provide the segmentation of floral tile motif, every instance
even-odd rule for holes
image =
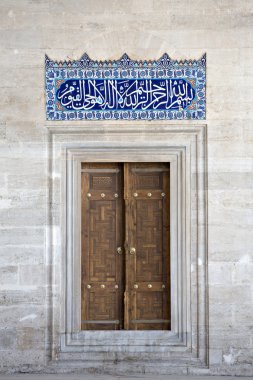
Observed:
[[[50,60],[47,56],[45,57],[46,87],[46,110],[47,120],[100,120],[104,119],[109,120],[134,120],[139,119],[154,120],[168,119],[181,120],[186,119],[203,120],[206,116],[206,57],[205,53],[199,60],[187,60],[181,61],[173,60],[165,53],[160,59],[153,61],[139,61],[131,60],[126,53],[119,60],[109,61],[93,61],[85,53],[80,60],[60,62]]]

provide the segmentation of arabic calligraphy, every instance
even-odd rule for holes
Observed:
[[[182,78],[163,78],[161,79],[69,79],[61,83],[56,93],[56,98],[64,109],[69,110],[82,110],[86,111],[91,110],[171,110],[183,110],[190,106],[195,98],[196,91],[191,83]]]
[[[189,120],[202,120],[206,118],[206,53],[198,59],[177,60],[173,59],[166,53],[156,60],[133,60],[126,54],[116,60],[92,60],[85,52],[79,60],[55,61],[45,55],[46,120],[56,120],[60,121],[69,120]]]

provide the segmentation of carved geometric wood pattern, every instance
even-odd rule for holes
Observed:
[[[146,199],[142,200],[136,200],[136,249],[138,253],[136,264],[136,281],[163,281],[163,267],[163,251],[162,247],[163,239],[163,215],[162,200],[153,200]]]
[[[123,290],[124,276],[123,269],[123,255],[117,254],[117,246],[123,246],[123,235],[122,212],[123,203],[122,196],[122,165],[118,164],[88,164],[82,164],[82,306],[81,310],[82,329],[118,329],[122,328],[123,320]]]
[[[125,319],[124,321],[126,329],[142,330],[161,330],[170,328],[170,208],[170,202],[169,165],[160,163],[136,163],[134,164],[125,164],[124,176],[124,180],[126,184],[125,192],[126,212],[126,239],[128,246],[136,248],[136,254],[126,256],[126,288]]]
[[[90,281],[98,282],[109,281],[116,281],[115,241],[116,227],[116,201],[90,200],[90,209],[89,238],[89,257]]]
[[[113,179],[112,176],[106,176],[92,175],[92,183],[91,187],[94,189],[109,189],[111,188],[113,183]]]
[[[169,182],[169,164],[156,163],[98,164],[87,164],[82,164],[82,324],[81,328],[95,330],[126,329],[145,330],[170,329],[170,251]],[[131,256],[130,251],[134,247],[137,252]],[[117,253],[117,247],[121,247],[122,253]]]
[[[139,173],[138,177],[137,175],[136,178],[136,190],[143,189],[155,189],[159,187],[161,180],[161,174],[159,174],[155,175],[154,173],[152,174],[147,173],[145,174]]]

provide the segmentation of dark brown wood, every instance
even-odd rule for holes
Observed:
[[[125,195],[126,209],[125,213],[126,217],[126,265],[125,322],[125,329],[146,330],[162,330],[170,328],[170,223],[170,218],[169,201],[170,197],[169,184],[169,165],[160,163],[129,163],[125,165]],[[135,248],[136,252],[130,255],[131,247]]]
[[[121,329],[123,326],[123,299],[124,283],[123,262],[124,258],[123,251],[123,229],[122,216],[123,198],[122,189],[123,185],[122,180],[122,164],[93,164],[87,163],[82,165],[82,269],[82,300],[81,317],[82,321],[81,328],[92,330],[104,330]],[[122,247],[122,253],[117,252],[117,247]]]
[[[146,330],[159,330],[170,329],[170,201],[169,164],[158,163],[94,164],[82,164],[82,324],[81,329],[102,330],[123,329]],[[118,255],[116,247],[122,247],[122,253]],[[131,247],[135,249],[136,253],[130,254]]]

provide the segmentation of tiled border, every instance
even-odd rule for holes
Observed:
[[[139,119],[152,120],[161,120],[165,119],[178,120],[203,120],[206,116],[206,57],[205,53],[199,60],[188,60],[180,61],[171,59],[168,54],[164,54],[160,59],[152,61],[139,61],[131,60],[125,53],[119,60],[109,61],[93,61],[85,53],[80,60],[64,62],[52,60],[46,56],[45,61],[46,110],[47,120],[61,121],[68,120],[113,120],[135,120]],[[145,110],[109,110],[105,111],[99,110],[75,110],[57,109],[56,91],[58,84],[68,79],[83,79],[88,78],[109,80],[116,77],[127,79],[153,79],[151,78],[164,79],[172,78],[179,79],[184,79],[189,82],[194,83],[194,88],[196,92],[195,99],[186,109],[174,110],[157,110],[153,109]]]

